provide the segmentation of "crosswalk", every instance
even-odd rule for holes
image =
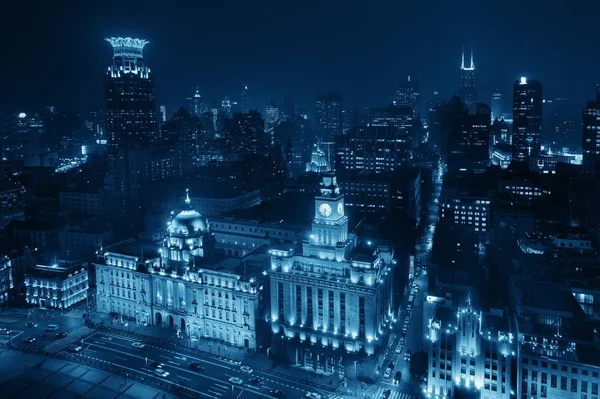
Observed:
[[[416,399],[416,397],[412,395],[392,390],[392,391],[388,397],[388,399]],[[377,399],[384,398],[383,393],[386,388],[379,387],[372,393],[367,393],[367,397],[368,396],[373,399]],[[328,399],[345,399],[349,398],[354,395],[347,395],[343,393],[336,393],[329,396]]]
[[[83,326],[69,333],[67,337],[58,339],[45,347],[45,352],[55,353],[59,352],[76,343],[80,341],[86,336],[92,332],[88,327]]]

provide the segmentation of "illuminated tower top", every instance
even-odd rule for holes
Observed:
[[[126,37],[127,38],[119,37],[113,37],[104,39],[112,45],[114,52],[114,58],[139,59],[143,59],[143,49],[145,45],[149,43],[149,41],[142,39]]]

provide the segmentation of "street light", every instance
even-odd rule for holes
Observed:
[[[354,360],[354,364],[355,378],[356,379],[355,384],[354,396],[356,397],[357,395],[358,376],[357,373],[357,360]]]

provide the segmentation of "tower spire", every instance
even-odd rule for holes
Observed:
[[[461,68],[459,69],[463,70],[465,69],[464,54],[464,45],[462,48],[461,63]]]
[[[185,203],[188,205],[190,205],[191,201],[189,195],[189,189],[186,188],[186,196]]]
[[[471,58],[470,69],[473,70],[475,69],[474,62],[473,45],[471,45]]]

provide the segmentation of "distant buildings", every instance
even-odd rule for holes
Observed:
[[[486,104],[478,104],[474,113],[464,113],[456,122],[449,132],[448,143],[449,152],[447,162],[448,171],[452,173],[457,172],[474,172],[481,173],[485,171],[490,162],[490,109]]]
[[[406,80],[401,81],[398,86],[395,97],[395,105],[401,107],[406,107],[412,109],[412,115],[414,119],[420,119],[420,94],[418,85],[409,75]]]
[[[334,148],[336,136],[342,134],[342,110],[341,97],[339,93],[333,92],[326,95],[319,95],[316,100],[315,107],[315,118],[316,132],[315,136],[318,143],[321,143],[323,151],[326,153],[328,162],[331,166],[333,159]]]
[[[347,134],[338,136],[336,144],[336,170],[361,170],[365,169],[377,172],[394,171],[398,170],[408,162],[412,143],[410,136],[406,132],[391,126],[358,126],[351,129]]]
[[[89,285],[87,267],[74,263],[58,262],[57,264],[49,265],[38,265],[31,271],[27,273],[25,277],[26,293],[26,302],[30,305],[34,305],[44,308],[52,308],[67,309],[87,298]]]
[[[520,161],[530,161],[538,156],[541,150],[540,135],[542,127],[542,116],[543,98],[542,85],[540,82],[523,77],[513,83],[513,111],[512,154],[513,160]]]
[[[250,99],[248,87],[247,85],[244,85],[240,95],[240,99],[239,106],[242,113],[246,113],[250,111]]]
[[[348,232],[348,219],[344,212],[344,195],[340,194],[335,175],[330,173],[323,176],[319,194],[315,198],[315,211],[310,238],[304,241],[301,249],[291,245],[272,246],[270,278],[271,305],[270,318],[273,336],[271,348],[273,355],[285,362],[322,371],[340,379],[346,376],[374,379],[375,371],[381,370],[383,355],[389,336],[387,325],[393,321],[393,310],[391,306],[394,290],[392,278],[394,264],[392,248],[369,242],[359,242],[356,236]]]
[[[461,79],[459,91],[459,98],[467,105],[468,112],[472,113],[475,112],[478,101],[478,94],[475,83],[475,69],[473,49],[471,46],[470,63],[465,65],[465,53],[463,47],[461,58],[461,65],[460,69],[461,73]]]
[[[501,120],[503,117],[502,99],[502,95],[500,91],[496,90],[492,95],[491,104],[491,122],[493,123],[496,119]]]
[[[271,145],[271,137],[265,131],[265,122],[262,118],[261,114],[257,111],[253,110],[245,113],[235,113],[233,117],[233,133],[231,137],[230,144],[233,152],[243,154],[264,155],[269,153],[269,149]]]
[[[583,161],[583,168],[588,173],[596,174],[600,173],[600,84],[596,89],[596,100],[592,101],[588,101],[586,106],[583,110],[583,126],[582,139]]]

